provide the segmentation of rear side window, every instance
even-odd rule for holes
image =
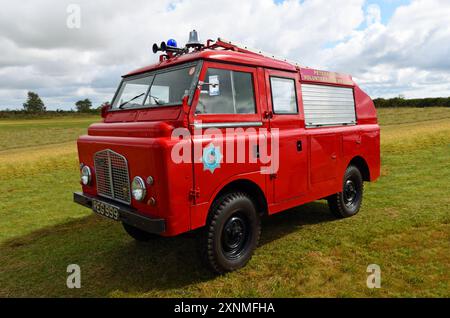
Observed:
[[[275,77],[270,77],[271,89],[272,98],[272,102],[274,113],[279,114],[295,114],[298,112],[297,107],[297,100],[295,88],[295,81],[294,79]]]
[[[305,123],[307,127],[327,126],[346,125],[356,124],[355,104],[353,90],[352,88],[328,86],[324,85],[302,84],[302,95],[305,117]]]
[[[228,70],[209,68],[206,75],[197,107],[196,114],[255,114],[255,103],[253,83],[253,79],[251,73]]]

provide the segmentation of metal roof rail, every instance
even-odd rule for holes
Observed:
[[[222,46],[221,43],[224,43],[241,50],[241,52],[248,53],[252,53],[256,54],[273,59],[289,63],[294,65],[298,67],[304,67],[298,63],[298,62],[287,59],[283,57],[277,56],[273,54],[265,52],[261,50],[252,48],[246,45],[231,41],[227,40],[223,38],[219,37],[216,42],[215,44],[218,46]]]

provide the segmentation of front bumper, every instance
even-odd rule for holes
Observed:
[[[79,192],[74,192],[74,202],[86,207],[92,209],[92,200],[102,201],[106,203],[113,204],[114,206],[119,208],[119,212],[120,216],[118,221],[123,222],[130,225],[150,233],[159,234],[165,232],[165,219],[155,219],[140,215],[137,210],[123,204],[104,198],[96,197],[86,194]]]

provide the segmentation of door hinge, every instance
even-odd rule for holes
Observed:
[[[270,173],[270,179],[272,180],[277,178],[277,174],[276,173],[272,173],[271,175]]]
[[[194,200],[200,196],[200,190],[198,187],[195,189],[191,189],[189,192],[189,198],[192,200]]]

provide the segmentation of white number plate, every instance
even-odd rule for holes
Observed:
[[[93,200],[92,203],[92,208],[94,212],[108,218],[118,221],[120,216],[118,208],[103,202],[95,200]]]

